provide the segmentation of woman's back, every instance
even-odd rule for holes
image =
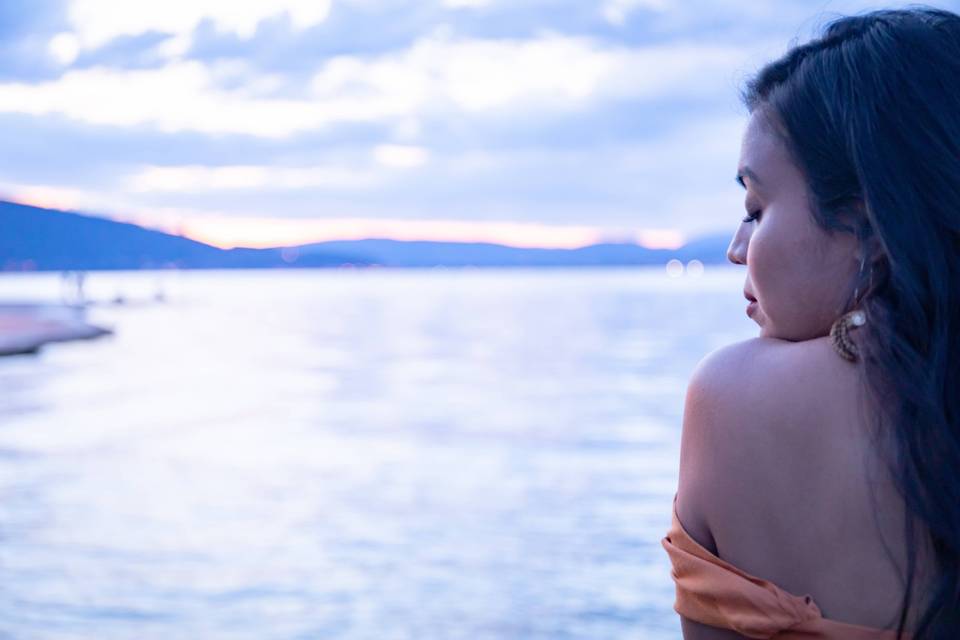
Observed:
[[[743,294],[750,302],[746,312],[760,326],[760,338],[721,349],[705,359],[691,380],[685,408],[678,491],[669,535],[663,542],[673,561],[684,631],[691,638],[728,637],[696,628],[691,620],[762,637],[881,638],[878,628],[904,628],[919,640],[949,640],[960,634],[960,250],[960,15],[928,6],[869,12],[834,20],[812,41],[792,47],[749,79],[741,95],[750,115],[743,137],[736,178],[745,191],[743,216],[727,251],[728,260],[746,267]]]
[[[703,361],[695,376],[688,401],[684,427],[686,465],[709,456],[714,480],[707,496],[691,496],[681,483],[678,516],[693,539],[724,560],[791,593],[811,595],[826,619],[876,628],[895,628],[905,586],[906,546],[903,529],[904,504],[894,488],[873,440],[875,410],[861,395],[858,369],[839,357],[826,337],[799,342],[759,338],[722,348]],[[930,556],[920,555],[916,593],[925,593],[923,574]],[[920,603],[915,602],[906,629],[913,630]],[[690,452],[692,445],[703,451]]]

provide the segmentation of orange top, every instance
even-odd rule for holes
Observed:
[[[671,575],[676,585],[675,611],[685,617],[708,625],[730,629],[747,637],[778,640],[895,640],[895,631],[877,629],[825,619],[810,595],[796,596],[769,582],[748,574],[721,559],[697,543],[683,528],[677,516],[675,494],[671,528],[661,542],[670,557],[672,565]],[[911,638],[905,631],[903,638]]]

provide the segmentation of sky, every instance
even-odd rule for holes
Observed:
[[[186,235],[220,246],[267,246],[364,237],[498,242],[519,246],[575,247],[600,241],[630,241],[667,248],[701,235],[734,231],[743,213],[743,192],[734,179],[746,114],[737,93],[753,72],[839,15],[906,4],[843,0],[166,0],[154,4],[119,0],[0,0],[0,199],[98,214]],[[960,0],[929,3],[957,11]]]

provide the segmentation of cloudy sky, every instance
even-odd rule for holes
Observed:
[[[764,61],[785,51],[792,38],[806,39],[833,16],[893,5],[851,0],[231,0],[0,0],[0,197],[33,204],[80,210],[179,232],[223,246],[256,246],[364,236],[495,241],[518,245],[577,246],[600,240],[633,240],[662,247],[705,233],[733,231],[742,215],[743,194],[734,180],[745,113],[736,96],[740,86]],[[960,0],[932,3],[956,11]]]

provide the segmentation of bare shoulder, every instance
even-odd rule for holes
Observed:
[[[893,485],[881,474],[870,477],[872,470],[882,469],[865,428],[872,423],[858,368],[837,355],[826,337],[803,342],[755,339],[726,346],[707,355],[696,368],[688,385],[682,428],[677,515],[687,532],[704,547],[747,573],[766,579],[793,594],[811,594],[826,618],[873,627],[888,626],[901,594],[906,545],[903,535],[903,503]],[[722,637],[686,621],[692,631],[684,637],[710,639]]]
[[[783,417],[796,410],[807,416],[812,398],[823,398],[839,384],[848,386],[856,381],[856,369],[837,355],[826,337],[800,342],[794,342],[769,338],[755,338],[725,346],[710,353],[701,360],[692,374],[688,389],[694,400],[709,402],[713,408],[720,410],[727,408],[740,413],[749,411],[752,416],[765,417],[772,415]]]
[[[716,553],[716,540],[711,532],[721,521],[759,506],[758,500],[773,502],[784,498],[810,470],[813,462],[823,459],[818,450],[824,446],[824,437],[834,437],[838,434],[817,433],[817,429],[836,422],[835,416],[858,383],[856,369],[834,353],[827,337],[797,343],[769,338],[756,338],[721,347],[704,357],[693,372],[688,385],[684,409],[677,508],[678,517],[700,543]]]

